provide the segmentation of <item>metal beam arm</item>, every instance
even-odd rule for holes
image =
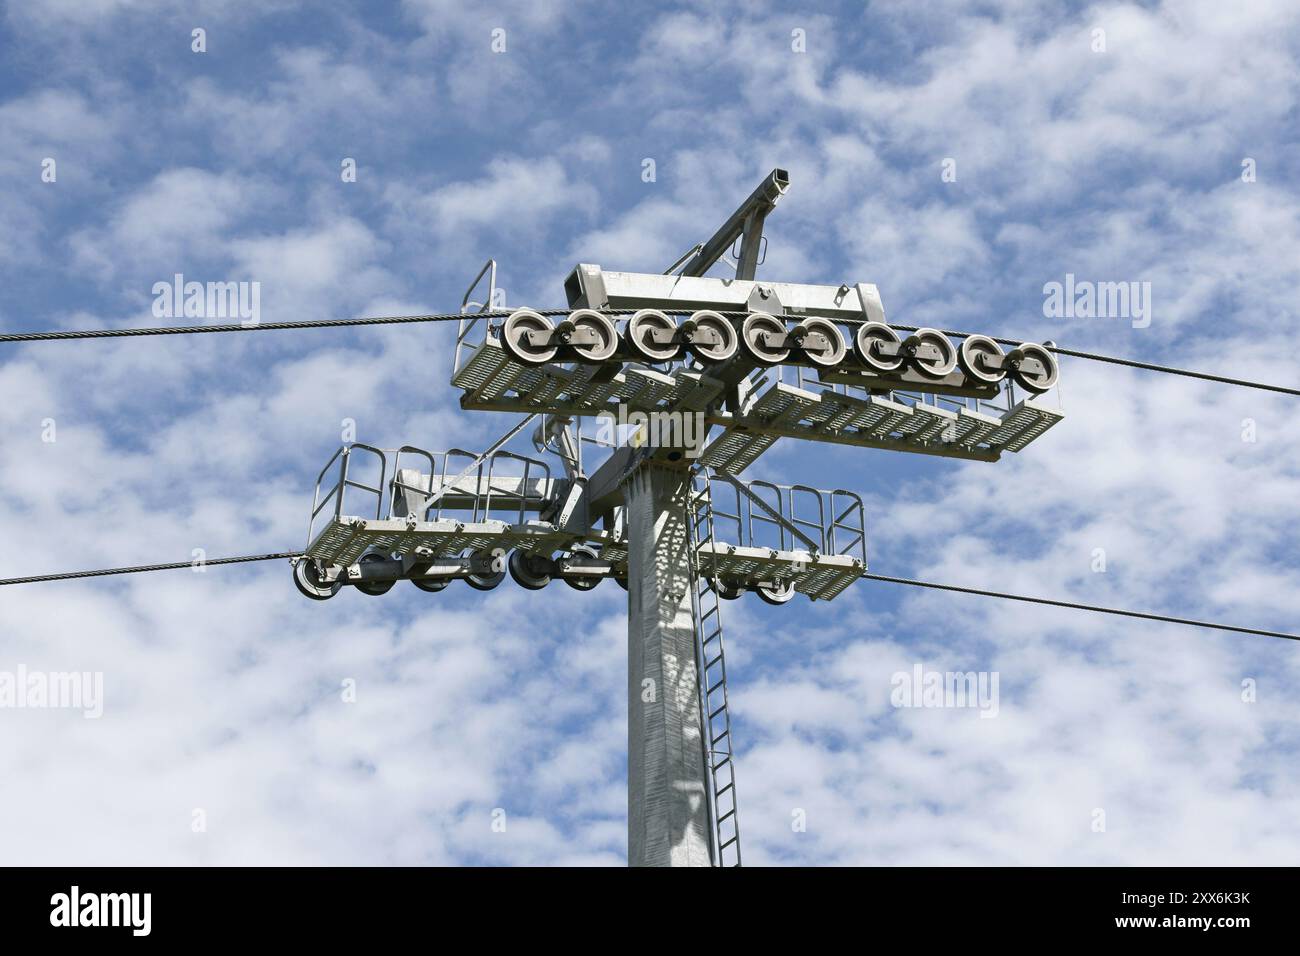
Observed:
[[[689,261],[680,274],[686,276],[703,276],[711,266],[715,264],[740,235],[744,237],[737,267],[736,278],[750,280],[754,279],[764,219],[789,187],[788,171],[778,168],[773,170]]]

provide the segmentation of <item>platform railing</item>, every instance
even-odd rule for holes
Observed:
[[[383,520],[399,517],[428,521],[441,519],[447,511],[474,522],[490,519],[493,511],[521,524],[525,521],[529,505],[539,502],[533,487],[552,488],[550,467],[544,462],[499,449],[485,456],[459,448],[435,453],[406,444],[396,449],[383,449],[360,443],[340,446],[318,475],[309,522],[308,546],[314,540],[322,514],[335,521],[349,517]],[[475,491],[471,507],[451,507],[438,491],[452,482],[464,482]],[[373,485],[357,478],[354,458],[361,453],[374,458],[378,468],[378,480]],[[355,513],[348,508],[347,489],[355,489],[375,497],[374,508]],[[408,478],[412,469],[421,477],[415,485]],[[420,467],[412,468],[402,460],[418,459]],[[332,470],[336,471],[333,483],[324,487]],[[410,509],[411,501],[417,503],[414,513]]]
[[[828,552],[835,555],[858,557],[866,568],[866,541],[865,508],[862,498],[856,493],[837,488],[829,493],[829,505],[832,518],[828,528]],[[856,523],[851,519],[856,514]]]
[[[347,488],[354,488],[376,495],[375,520],[383,517],[384,484],[387,473],[387,460],[384,450],[360,443],[341,446],[331,457],[319,474],[316,483],[311,514],[309,520],[308,546],[314,540],[317,519],[326,506],[332,502],[334,506],[330,518],[336,521],[345,516],[344,506]],[[371,486],[350,477],[351,457],[358,452],[367,452],[376,456],[379,462],[379,479],[377,485]],[[326,475],[338,461],[338,476],[333,485],[322,494],[321,487]]]
[[[710,532],[717,541],[741,546],[855,557],[866,563],[865,509],[860,496],[841,489],[827,491],[800,484],[780,484],[759,479],[748,481],[711,469],[705,469],[702,491],[709,499]]]
[[[490,331],[490,319],[481,315],[495,307],[497,262],[489,258],[465,292],[460,309],[463,318],[459,320],[453,360],[453,375],[460,371],[462,352],[464,348],[476,349],[485,343]],[[471,297],[486,275],[488,279],[488,294],[482,303],[469,301]]]

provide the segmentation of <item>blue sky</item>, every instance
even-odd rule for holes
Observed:
[[[153,325],[151,286],[179,272],[199,281],[260,281],[263,321],[454,310],[478,266],[495,256],[509,305],[557,306],[574,263],[658,272],[707,234],[772,166],[789,169],[794,185],[769,221],[765,277],[787,282],[876,282],[892,320],[1025,338],[1293,385],[1300,197],[1296,189],[1299,16],[1290,4],[904,4],[667,6],[633,15],[616,5],[504,2],[472,11],[443,2],[344,4],[52,0],[6,6],[0,24],[0,329]],[[620,589],[422,593],[402,585],[380,600],[349,592],[323,605],[304,601],[279,563],[8,589],[0,598],[0,666],[104,672],[104,717],[61,711],[0,711],[0,860],[30,863],[623,863],[625,851],[625,595]],[[746,863],[1293,863],[1300,848],[1295,654],[1291,645],[863,583],[828,605],[727,605]],[[361,442],[436,448],[485,446],[511,419],[459,410],[449,383],[451,330],[430,326],[4,346],[1,356],[0,576],[299,548],[315,476],[352,418]],[[785,442],[759,460],[753,475],[858,489],[867,500],[873,570],[1297,631],[1295,399],[1074,361],[1062,367],[1064,424],[995,465]],[[892,708],[890,676],[919,664],[942,671],[997,670],[1000,714]],[[1043,286],[1065,278],[1152,283],[1152,321],[1045,318]],[[191,52],[193,28],[206,29],[207,53]],[[357,182],[340,180],[343,158],[357,160]]]

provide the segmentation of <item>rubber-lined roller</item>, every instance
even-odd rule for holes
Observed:
[[[626,352],[631,358],[646,363],[662,363],[680,359],[684,351],[676,322],[664,312],[653,309],[644,309],[633,314],[626,324],[623,338]]]
[[[896,373],[903,367],[906,357],[900,349],[901,341],[896,331],[885,323],[877,322],[866,322],[858,327],[854,340],[854,352],[858,362],[867,369],[875,373],[884,374]],[[882,353],[882,347],[888,348],[888,353]]]
[[[576,309],[557,324],[539,313],[529,309],[518,309],[507,318],[501,330],[502,345],[512,358],[526,365],[542,365],[560,358],[587,364],[601,364],[613,358],[620,344],[617,330],[610,317],[591,309]]]
[[[591,309],[579,309],[572,312],[556,326],[555,333],[560,342],[560,348],[564,358],[571,358],[583,364],[600,364],[614,357],[619,343],[618,333],[613,321],[606,315]]]
[[[958,361],[957,350],[948,337],[938,330],[927,328],[920,328],[910,334],[902,343],[902,348],[909,364],[921,374],[934,378],[944,378],[956,369]]]
[[[695,358],[703,364],[719,364],[735,356],[739,348],[739,338],[732,322],[720,313],[703,309],[694,313],[682,323],[681,330],[687,348]]]
[[[785,362],[790,357],[791,347],[786,344],[787,334],[784,322],[771,314],[760,312],[753,312],[747,316],[742,325],[739,344],[747,356],[759,365],[773,365]]]
[[[958,351],[958,362],[966,377],[977,384],[996,385],[1006,377],[1008,370],[1004,360],[1005,356],[998,342],[991,337],[979,334],[966,336]]]
[[[550,336],[555,327],[550,319],[531,309],[521,308],[512,313],[505,321],[501,330],[501,343],[506,352],[515,360],[526,365],[543,365],[554,360],[560,349]],[[532,341],[533,333],[545,333],[548,344],[539,344]]]
[[[803,336],[799,344],[799,351],[810,363],[819,368],[829,369],[839,365],[847,356],[847,346],[838,326],[831,320],[820,317],[814,317],[803,320],[798,327]]]
[[[1007,353],[1006,362],[1010,369],[1010,375],[1015,382],[1027,391],[1038,394],[1048,391],[1056,384],[1059,378],[1059,366],[1055,358],[1049,350],[1040,344],[1024,343]]]

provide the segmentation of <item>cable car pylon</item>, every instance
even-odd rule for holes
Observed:
[[[534,591],[557,579],[586,592],[610,577],[628,590],[628,865],[728,866],[741,864],[735,742],[722,635],[723,603],[752,591],[769,604],[784,605],[799,595],[830,601],[867,572],[865,508],[855,492],[737,477],[781,437],[983,461],[1021,451],[1064,417],[1049,397],[1060,376],[1052,348],[1025,342],[1006,351],[990,336],[890,327],[875,284],[814,285],[759,281],[754,276],[764,254],[763,222],[789,189],[789,176],[775,169],[707,241],[694,247],[664,274],[616,272],[580,263],[563,282],[569,310],[489,311],[497,299],[496,262],[489,259],[463,297],[450,375],[465,410],[519,412],[525,417],[482,452],[345,444],[319,474],[304,554],[295,563],[293,579],[304,596],[325,601],[347,586],[378,597],[404,579],[425,592],[439,592],[459,580],[478,590],[493,590],[508,577]],[[735,267],[734,279],[707,276],[721,260]],[[532,449],[510,448],[534,421]],[[486,280],[483,303],[470,301]]]

